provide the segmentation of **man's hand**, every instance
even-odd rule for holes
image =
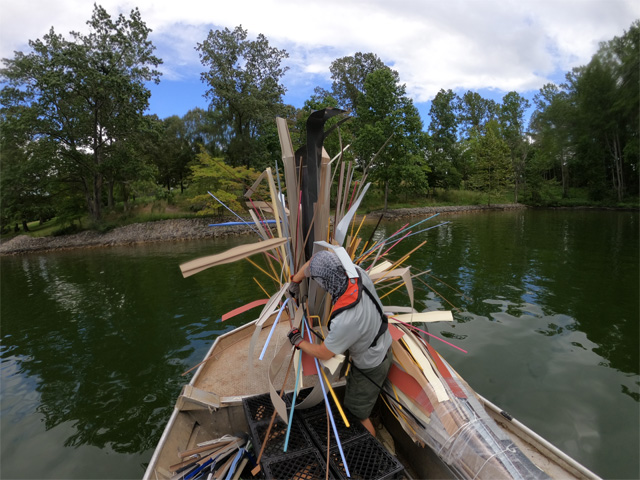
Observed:
[[[288,291],[291,297],[292,297],[298,301],[298,299],[300,291],[300,285],[299,283],[291,282]]]
[[[295,328],[292,328],[287,335],[291,344],[297,348],[299,348],[300,343],[304,340],[299,329]]]

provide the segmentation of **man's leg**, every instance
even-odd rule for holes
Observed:
[[[370,419],[369,418],[365,418],[367,419],[361,420],[361,422],[366,429],[371,433],[371,435],[375,437],[376,436],[376,432],[374,427]]]

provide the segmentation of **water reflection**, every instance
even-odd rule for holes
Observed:
[[[87,478],[98,468],[111,477],[136,477],[158,441],[182,385],[190,379],[180,374],[200,361],[216,336],[251,318],[253,312],[228,322],[219,321],[222,314],[263,296],[253,277],[270,289],[269,281],[248,262],[230,264],[183,280],[177,266],[185,260],[216,253],[251,238],[203,242],[191,242],[1,258],[2,384],[2,463],[0,477]],[[454,323],[430,325],[429,330],[470,351],[468,355],[431,341],[479,392],[501,406],[506,405],[526,423],[604,477],[621,478],[636,470],[638,404],[638,215],[600,213],[508,212],[493,214],[449,217],[451,224],[409,238],[393,250],[397,259],[426,239],[428,244],[411,256],[413,272],[431,271],[414,281],[417,310],[453,309]],[[406,222],[382,223],[373,240],[392,234]],[[385,299],[391,305],[407,304],[402,288]],[[51,461],[32,462],[33,451]]]
[[[74,425],[71,434],[63,441],[66,447],[89,445],[122,453],[138,453],[154,448],[167,420],[168,406],[172,405],[181,387],[189,379],[180,375],[201,357],[216,336],[235,327],[220,323],[219,318],[227,303],[233,303],[237,293],[247,289],[236,282],[249,274],[245,265],[232,266],[216,276],[219,283],[211,283],[211,277],[185,280],[181,277],[175,252],[171,251],[172,259],[132,255],[124,251],[78,252],[27,257],[3,258],[2,273],[3,396],[2,411],[17,422],[23,416],[35,413],[41,415],[46,431],[67,424]]]
[[[404,246],[407,251],[424,238],[429,241],[421,257],[411,257],[417,269],[430,268],[449,285],[455,285],[465,296],[453,295],[451,291],[433,281],[428,283],[462,309],[477,316],[495,319],[495,311],[506,311],[516,316],[527,314],[542,317],[560,315],[568,320],[559,324],[553,322],[538,331],[543,335],[559,334],[567,330],[582,330],[597,344],[594,351],[608,360],[610,367],[638,375],[640,360],[636,343],[630,339],[638,339],[638,293],[639,289],[638,240],[638,215],[633,213],[595,212],[544,212],[509,212],[483,215],[482,221],[475,221],[459,216],[452,223]],[[471,317],[457,314],[456,321],[465,322]]]
[[[2,305],[3,336],[9,334],[14,347],[13,359],[20,375],[39,380],[35,390],[39,395],[38,413],[42,414],[46,429],[51,429],[64,422],[72,422],[76,431],[65,440],[65,446],[88,444],[103,448],[108,444],[115,452],[133,452],[152,447],[164,416],[163,408],[174,394],[179,383],[180,363],[172,359],[184,360],[190,353],[190,342],[184,329],[149,310],[141,290],[134,287],[142,277],[141,269],[134,269],[126,280],[99,259],[90,256],[63,266],[53,257],[42,257],[31,263],[23,259],[21,269],[12,271],[11,281],[14,292],[24,288],[37,293],[37,298],[28,303]],[[166,282],[147,283],[163,276],[163,272],[148,264],[144,270],[146,286],[157,294],[156,302],[165,298]],[[137,395],[141,389],[153,393],[155,401],[141,402]]]

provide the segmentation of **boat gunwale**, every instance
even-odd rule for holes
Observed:
[[[547,458],[553,458],[555,463],[563,469],[579,477],[581,475],[590,480],[603,480],[599,476],[541,436],[511,415],[505,416],[506,412],[483,396],[476,392],[476,395],[490,415],[492,413],[502,421],[498,423],[501,428],[517,437],[539,451],[541,455]],[[504,428],[500,423],[504,423]]]

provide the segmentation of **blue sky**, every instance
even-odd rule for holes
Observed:
[[[601,42],[622,34],[640,14],[640,3],[636,0],[431,0],[306,0],[253,0],[219,1],[185,0],[178,2],[151,0],[129,1],[105,0],[99,3],[113,16],[138,7],[145,22],[152,30],[151,39],[157,48],[156,53],[164,61],[160,86],[151,85],[150,112],[164,118],[173,115],[181,116],[194,107],[208,107],[203,95],[207,87],[200,82],[201,65],[195,47],[206,38],[209,30],[242,25],[252,39],[263,33],[273,46],[287,51],[290,56],[285,63],[289,69],[282,81],[287,89],[286,102],[298,107],[311,95],[315,86],[330,87],[329,65],[335,59],[358,52],[372,52],[397,71],[427,126],[430,101],[440,89],[452,89],[461,95],[469,89],[499,102],[507,92],[514,90],[529,99],[546,83],[562,81],[566,72],[589,61]],[[40,38],[53,26],[57,33],[67,35],[71,30],[84,31],[94,4],[85,0],[24,0],[0,0],[0,58],[11,58],[14,51],[28,51],[28,40]]]

